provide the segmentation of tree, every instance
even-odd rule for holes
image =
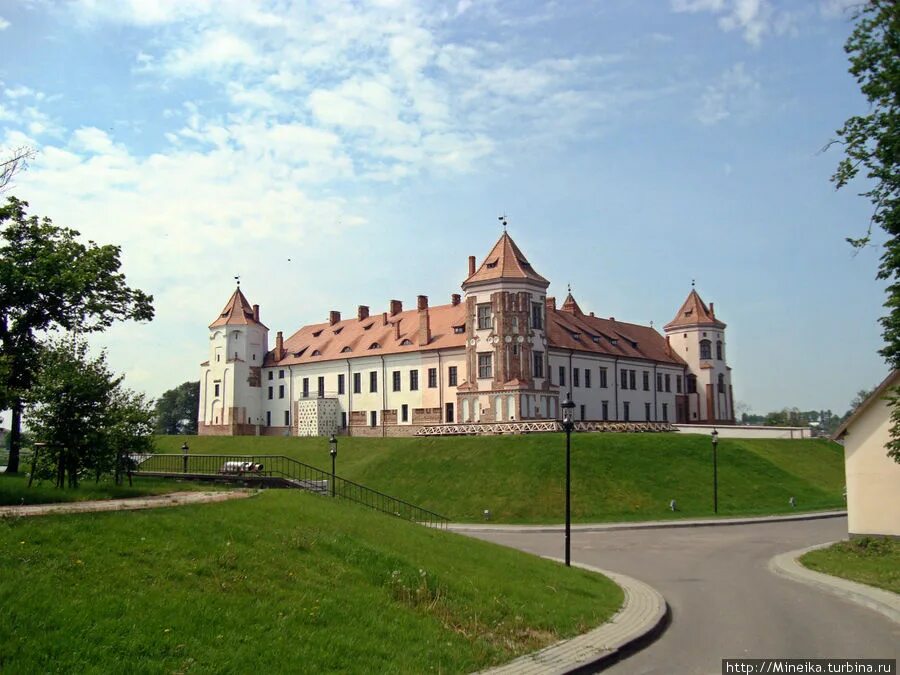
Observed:
[[[98,481],[101,476],[114,473],[118,479],[131,454],[147,452],[152,448],[152,412],[150,404],[144,397],[122,387],[122,377],[114,374],[107,365],[105,354],[92,358],[88,356],[86,342],[77,340],[73,342],[56,341],[42,351],[42,364],[27,395],[27,419],[36,439],[44,444],[38,456],[38,474],[44,477],[54,476],[57,487],[76,487],[82,474],[93,475]]]
[[[120,248],[113,245],[99,245],[93,242],[81,243],[75,230],[56,226],[47,218],[26,215],[27,203],[10,196],[6,205],[0,208],[0,303],[0,357],[5,365],[5,377],[0,383],[0,398],[5,398],[12,412],[10,451],[7,472],[18,472],[23,398],[34,382],[40,360],[40,336],[46,331],[56,329],[68,330],[76,334],[102,331],[117,320],[149,321],[153,318],[152,296],[129,287],[120,269]]]
[[[850,61],[850,73],[855,77],[870,105],[868,114],[850,117],[836,133],[845,155],[832,178],[837,189],[843,188],[863,170],[871,186],[863,195],[869,199],[873,207],[868,230],[864,237],[847,239],[855,248],[870,244],[873,226],[881,228],[887,234],[877,273],[879,279],[887,281],[887,298],[884,305],[889,312],[880,319],[885,346],[879,351],[893,369],[900,369],[900,4],[893,0],[868,0],[856,13],[856,26],[844,46]],[[889,444],[889,454],[900,463],[900,407],[895,405],[893,412],[892,440]]]
[[[21,146],[12,150],[8,158],[0,162],[0,193],[9,187],[13,177],[16,173],[27,168],[27,162],[35,155],[34,150],[26,146]]]
[[[200,381],[185,382],[177,387],[164,392],[156,403],[156,432],[163,434],[196,434],[199,408],[199,397]]]

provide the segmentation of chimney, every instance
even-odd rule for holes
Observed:
[[[359,305],[358,308],[358,320],[363,321],[369,317],[369,306]]]
[[[275,353],[274,354],[276,362],[280,360],[284,357],[283,336],[282,331],[278,331],[276,335]]]
[[[418,295],[417,298],[417,309],[420,311],[428,309],[428,297],[424,295]]]
[[[333,326],[337,323],[341,321],[341,315],[339,311],[330,311],[329,316],[329,325]]]
[[[556,301],[555,297],[547,296],[545,300],[545,304],[547,309],[556,310]]]
[[[709,306],[710,313],[713,318],[715,318],[714,303],[711,302]]]
[[[589,314],[590,317],[594,317],[595,315],[593,311],[592,310]]]
[[[610,316],[609,319],[611,321],[615,321],[615,317],[614,316]]]
[[[469,272],[468,276],[474,275],[476,270],[476,260],[475,256],[468,256],[468,264]]]
[[[451,305],[453,306],[457,306],[461,303],[461,298],[460,294],[452,294],[451,297]]]
[[[394,331],[394,339],[398,341],[400,340],[400,320],[397,321],[393,323]]]
[[[253,311],[253,315],[254,321],[259,322],[260,322],[259,304],[254,304],[252,307]]]
[[[382,324],[383,326],[387,326],[389,322],[388,321],[388,316],[387,312],[383,312],[382,315]]]
[[[420,346],[425,346],[429,344],[431,340],[430,319],[429,311],[427,307],[419,310],[419,319],[418,342]]]
[[[398,300],[390,300],[390,316],[394,316],[402,312],[402,301]]]
[[[670,336],[666,334],[666,350],[667,354],[671,355],[672,351],[671,346]]]

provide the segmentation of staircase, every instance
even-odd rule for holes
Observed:
[[[136,467],[131,474],[138,476],[176,478],[304,490],[320,495],[344,499],[390,515],[431,527],[444,529],[449,522],[447,518],[423,508],[282,455],[214,455],[192,454],[154,454],[133,457]]]

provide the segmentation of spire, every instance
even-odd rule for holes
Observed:
[[[546,288],[550,283],[534,270],[524,255],[506,231],[504,231],[500,238],[483,261],[480,267],[464,281],[464,285],[475,282],[487,281],[497,279],[526,279],[540,283]]]
[[[571,291],[571,285],[568,285],[568,293],[561,307],[561,311],[568,312],[575,315],[584,315],[576,300],[574,298]]]
[[[669,331],[676,328],[692,326],[709,326],[719,328],[725,328],[726,324],[718,320],[711,309],[705,304],[696,291],[692,280],[692,289],[673,320],[664,326],[664,330]]]
[[[212,328],[229,325],[257,325],[266,327],[259,321],[257,311],[250,304],[238,286],[228,301],[218,317],[210,324],[209,328]]]

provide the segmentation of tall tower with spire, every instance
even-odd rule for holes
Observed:
[[[468,276],[462,285],[466,310],[466,347],[465,380],[458,389],[458,407],[461,422],[484,422],[554,418],[558,399],[558,391],[551,389],[549,380],[547,327],[545,297],[549,282],[536,271],[504,228],[504,232],[477,269],[474,256],[469,258]]]
[[[202,364],[198,429],[201,433],[231,435],[252,433],[256,426],[264,423],[261,410],[262,364],[268,349],[268,328],[260,321],[258,304],[251,306],[238,285],[221,312],[209,326],[209,360]]]
[[[687,364],[685,396],[683,400],[683,415],[687,423],[735,424],[731,375],[731,369],[726,362],[725,323],[716,318],[714,303],[706,305],[692,285],[692,289],[674,319],[663,327],[673,352],[682,358]]]

